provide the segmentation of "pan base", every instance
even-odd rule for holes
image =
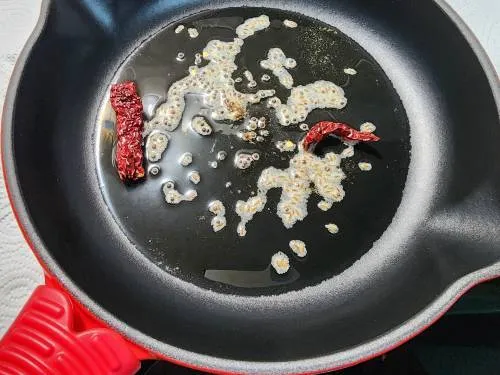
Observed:
[[[229,9],[203,12],[182,20],[163,29],[146,41],[127,58],[113,81],[135,80],[145,104],[146,115],[151,116],[172,83],[185,76],[189,66],[194,64],[194,57],[212,38],[230,42],[235,36],[235,27],[250,17],[265,14],[271,18],[271,27],[247,39],[236,61],[238,68],[233,77],[243,76],[243,71],[250,70],[258,82],[258,89],[275,88],[283,102],[290,93],[273,77],[269,82],[261,82],[259,76],[269,72],[259,67],[259,61],[265,58],[270,47],[279,47],[297,61],[297,67],[291,70],[296,86],[322,79],[334,82],[345,89],[348,104],[343,110],[315,110],[307,117],[306,124],[329,119],[346,122],[356,127],[367,121],[373,122],[382,141],[373,146],[357,145],[354,157],[344,161],[342,167],[347,176],[343,184],[346,194],[344,200],[325,213],[316,207],[321,197],[313,194],[308,204],[308,216],[288,231],[275,214],[280,191],[272,191],[265,209],[247,225],[248,233],[243,239],[236,234],[238,218],[234,212],[236,200],[245,200],[255,192],[257,179],[261,171],[269,166],[286,168],[293,154],[280,153],[273,143],[285,139],[300,140],[305,134],[297,126],[281,127],[274,116],[264,104],[251,106],[250,116],[268,116],[271,136],[264,142],[251,145],[240,140],[229,126],[222,124],[217,133],[204,137],[180,130],[201,107],[196,97],[189,98],[181,125],[172,133],[168,148],[158,165],[162,171],[139,184],[125,185],[120,182],[112,164],[114,117],[108,103],[103,101],[97,126],[98,170],[102,191],[108,206],[124,232],[137,249],[163,270],[197,285],[220,292],[253,295],[276,294],[311,286],[342,272],[369,250],[389,225],[401,201],[410,159],[410,142],[407,116],[398,95],[384,72],[374,59],[356,43],[334,27],[296,13],[264,8]],[[167,205],[161,191],[162,183],[168,180],[175,181],[180,192],[195,188],[199,192],[196,200],[175,206]],[[272,255],[278,251],[288,252],[295,277],[279,277],[268,267]],[[206,208],[213,199],[224,201],[228,226],[215,234],[210,224],[212,216]],[[236,169],[232,162],[236,151],[249,148],[259,150],[262,158],[247,170]],[[307,244],[308,254],[305,259],[295,258],[288,247],[289,240],[300,239]],[[332,151],[338,153],[344,148],[338,141],[332,138],[321,144],[315,152],[322,154]],[[199,30],[199,37],[192,39],[185,31],[176,35],[174,30],[180,23]],[[183,152],[191,152],[194,157],[193,164],[186,168],[177,163]],[[210,167],[208,162],[216,160],[217,151],[226,151],[229,157],[215,169]],[[192,185],[186,175],[195,169],[202,175],[200,184]],[[323,226],[331,221],[340,227],[340,232],[333,236]],[[374,169],[369,172],[359,171],[358,161],[370,161]],[[206,279],[206,270],[217,270],[218,282]],[[288,28],[281,23],[285,18],[298,22],[298,28]],[[235,87],[242,92],[250,92],[244,80]],[[236,282],[229,281],[234,277],[234,270],[243,271]],[[186,56],[182,63],[175,59],[180,51]],[[345,74],[345,68],[356,69],[357,75]],[[232,270],[227,278],[219,270]],[[255,279],[259,273],[262,277],[256,284]]]

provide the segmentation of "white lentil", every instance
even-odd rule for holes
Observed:
[[[176,60],[181,62],[184,61],[185,57],[185,54],[182,52],[178,52],[177,57],[176,55]]]
[[[187,153],[182,154],[179,160],[179,163],[183,166],[185,167],[191,164],[193,160],[193,155],[189,152],[185,152]]]
[[[217,158],[220,162],[221,161],[225,160],[227,156],[227,152],[222,150],[217,153]]]
[[[226,211],[223,203],[219,200],[215,200],[211,202],[210,203],[208,207],[209,211],[215,215],[219,215],[224,216]]]
[[[266,118],[264,117],[262,117],[258,119],[257,124],[258,128],[261,129],[265,128],[266,126]]]
[[[240,223],[239,225],[238,223],[237,229],[237,233],[240,237],[244,237],[246,234],[247,233],[245,225],[244,225]]]
[[[159,166],[155,165],[154,165],[149,168],[149,173],[154,176],[158,175],[159,174],[161,170]]]
[[[240,151],[236,153],[234,161],[236,168],[241,169],[245,169],[249,168],[254,160],[251,154],[244,152]]]
[[[188,33],[191,38],[195,38],[199,36],[199,33],[197,29],[195,28],[188,28]]]
[[[216,216],[211,220],[211,224],[214,232],[217,232],[223,229],[226,225],[226,218],[223,216]]]
[[[267,103],[267,107],[270,108],[277,108],[282,104],[280,99],[277,97],[273,97],[269,99],[268,99]]]
[[[355,69],[351,68],[346,68],[343,70],[345,74],[352,75],[356,75],[357,73],[357,71]]]
[[[191,124],[191,126],[194,131],[198,134],[204,136],[210,135],[213,131],[212,128],[207,122],[204,117],[200,116],[196,116],[192,119]]]
[[[201,177],[198,171],[193,171],[189,173],[188,177],[190,181],[194,184],[198,184],[201,180]]]
[[[372,123],[370,122],[366,122],[362,124],[361,123],[360,130],[361,132],[365,132],[372,133],[376,130],[376,126]]]
[[[317,205],[318,208],[323,211],[327,211],[328,210],[332,207],[333,201],[331,201],[321,200]]]
[[[276,142],[276,146],[280,151],[281,152],[292,152],[296,149],[296,145],[293,141],[289,140],[284,140],[286,141],[280,141]]]
[[[330,224],[326,224],[325,227],[331,234],[335,234],[339,232],[339,229],[337,225],[333,223],[328,223]]]
[[[245,70],[243,74],[244,74],[245,78],[249,81],[254,81],[253,76],[253,75],[249,70]]]
[[[291,28],[295,28],[299,25],[296,22],[291,20],[286,19],[283,21],[283,25],[286,27]]]
[[[251,117],[246,126],[246,129],[250,131],[252,131],[256,130],[258,126],[258,122],[257,118],[253,117]]]
[[[280,251],[279,251],[272,256],[271,260],[271,264],[272,266],[278,274],[285,274],[289,269],[290,268],[289,259],[287,255]]]
[[[148,137],[146,143],[146,158],[152,162],[156,162],[160,160],[162,156],[168,145],[169,139],[165,133],[161,131],[153,131]]]
[[[354,154],[354,147],[352,146],[348,146],[341,152],[340,157],[343,158],[349,158],[353,156]]]
[[[300,240],[292,240],[289,242],[289,246],[292,251],[298,256],[300,257],[304,257],[307,255],[307,251],[306,246],[304,242]]]
[[[195,56],[195,62],[194,60],[195,65],[200,65],[202,62],[202,55],[200,53],[196,53]]]
[[[359,162],[358,165],[359,169],[363,171],[371,171],[372,169],[372,164],[368,162]]]

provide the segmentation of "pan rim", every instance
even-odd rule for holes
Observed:
[[[174,347],[154,339],[129,326],[104,309],[94,301],[70,279],[54,260],[38,235],[25,206],[17,180],[11,139],[12,125],[12,118],[18,86],[26,63],[46,24],[50,10],[51,0],[43,0],[39,19],[35,28],[18,58],[8,89],[5,101],[2,120],[2,151],[1,155],[4,177],[8,195],[13,212],[26,240],[46,271],[58,278],[70,295],[85,306],[91,312],[125,337],[171,361],[190,367],[212,372],[284,373],[317,373],[351,366],[382,354],[393,349],[414,337],[435,322],[465,293],[474,286],[480,283],[500,276],[500,262],[469,274],[455,281],[430,305],[400,326],[388,332],[383,336],[352,348],[334,354],[297,361],[269,362],[252,362],[227,359],[205,355]],[[477,57],[488,79],[497,108],[500,109],[500,88],[497,84],[498,75],[488,56],[474,34],[456,12],[443,0],[433,0],[451,20],[462,34]]]

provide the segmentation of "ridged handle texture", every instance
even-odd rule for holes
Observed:
[[[48,375],[56,374],[65,375],[69,374],[90,375],[131,375],[136,373],[140,367],[140,362],[130,349],[128,343],[120,336],[108,328],[97,328],[78,332],[74,329],[75,313],[71,300],[64,292],[49,286],[39,286],[33,293],[16,320],[0,342],[0,375]]]

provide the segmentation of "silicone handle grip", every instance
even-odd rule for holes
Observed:
[[[116,333],[106,328],[97,328],[76,332],[74,328],[75,313],[71,300],[62,292],[53,287],[47,286],[40,286],[34,292],[12,326],[0,342],[0,375],[42,375],[57,374],[64,375],[68,374],[91,375],[131,375],[136,373],[140,367],[140,362],[136,356],[130,349],[126,341]]]

